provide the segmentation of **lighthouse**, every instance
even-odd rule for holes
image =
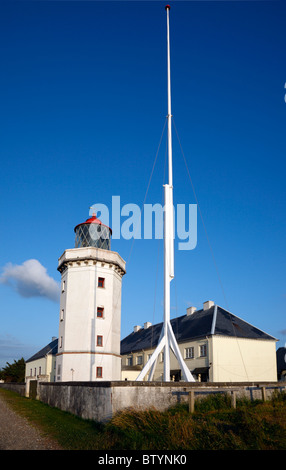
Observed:
[[[125,262],[117,252],[110,251],[112,230],[103,224],[94,213],[90,218],[75,226],[75,248],[65,250],[58,262],[58,270],[61,274],[61,288],[58,349],[56,364],[56,381],[60,382],[75,381],[108,381],[121,380],[120,334],[121,324],[121,301],[122,279],[125,273]]]

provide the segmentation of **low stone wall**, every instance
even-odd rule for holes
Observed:
[[[251,400],[258,399],[266,400],[271,398],[273,394],[286,389],[286,382],[252,384],[246,383],[197,383],[171,382],[167,383],[118,381],[119,382],[67,382],[63,383],[37,382],[37,398],[43,402],[86,419],[102,422],[108,421],[117,413],[125,409],[132,408],[142,410],[153,408],[162,411],[178,403],[190,402],[190,398],[199,399],[213,393],[228,393],[235,392],[235,399],[244,397]],[[0,387],[16,392],[23,396],[27,395],[25,384],[11,383],[0,383]]]
[[[40,400],[49,405],[74,414],[86,419],[102,422],[110,420],[116,413],[129,408],[143,410],[154,408],[162,411],[178,403],[188,402],[190,393],[197,398],[206,396],[212,393],[225,393],[235,391],[237,398],[245,397],[251,400],[256,399],[269,399],[273,394],[286,389],[286,384],[278,383],[249,384],[235,383],[196,383],[172,382],[166,383],[117,381],[119,382],[89,382],[39,383],[37,395]]]
[[[10,382],[12,383],[0,383],[0,388],[3,388],[17,393],[23,396],[25,396],[25,383],[16,383]]]
[[[65,382],[61,383],[38,383],[38,399],[43,402],[49,405],[71,413],[86,419],[94,420],[100,422],[109,420],[113,415],[113,404],[112,395],[113,387],[111,386],[111,382],[102,383],[88,382]]]

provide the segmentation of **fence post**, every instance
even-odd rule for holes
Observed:
[[[237,392],[233,391],[231,393],[231,407],[235,409],[236,407],[236,393]]]
[[[189,412],[192,413],[194,412],[195,398],[194,392],[192,389],[189,393]]]
[[[266,399],[266,391],[265,387],[261,387],[262,397],[262,399],[265,403]]]

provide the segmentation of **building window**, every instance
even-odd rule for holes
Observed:
[[[105,286],[105,278],[99,277],[98,280],[98,287],[104,288]]]
[[[60,339],[60,348],[64,347],[63,346],[63,336],[61,336]]]
[[[194,358],[194,347],[188,347],[190,348],[186,348],[185,351],[185,358],[188,359]]]
[[[160,357],[160,362],[164,362],[164,352],[161,352]]]
[[[104,308],[102,307],[97,307],[97,317],[99,318],[103,318],[104,310]]]
[[[30,376],[32,376],[32,369],[30,369]]]
[[[35,373],[34,371],[34,376],[36,376],[36,368],[34,369]]]
[[[41,366],[39,366],[39,375],[41,375]]]
[[[97,367],[96,370],[96,377],[98,378],[102,378],[103,374],[103,372],[102,367]]]
[[[60,321],[63,321],[64,319],[64,309],[61,309],[60,317]]]
[[[143,363],[143,357],[144,356],[140,355],[138,356],[137,357],[137,365],[142,365]]]
[[[62,293],[65,292],[65,282],[67,281],[63,280],[62,285]]]
[[[97,338],[97,346],[103,346],[103,336],[98,335]]]
[[[133,364],[133,357],[132,356],[128,356],[127,359],[127,364],[128,366],[132,366]]]
[[[200,353],[200,357],[205,357],[207,354],[206,344],[202,345],[200,345],[199,349]]]

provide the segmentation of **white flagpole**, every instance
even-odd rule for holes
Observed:
[[[170,283],[174,276],[174,223],[173,200],[173,185],[172,162],[172,156],[171,101],[171,85],[170,62],[170,43],[169,20],[169,13],[170,7],[168,4],[165,8],[167,13],[167,61],[168,91],[168,180],[168,184],[164,185],[164,280],[164,323],[159,342],[151,357],[147,362],[138,376],[136,380],[143,380],[147,372],[151,369],[149,380],[152,380],[157,359],[162,350],[164,350],[164,381],[167,382],[171,380],[170,373],[170,348],[172,349],[180,365],[184,379],[189,382],[194,381],[193,377],[186,365],[180,352],[170,321]]]
[[[173,278],[174,276],[174,226],[173,203],[173,185],[172,150],[172,124],[171,101],[171,77],[170,54],[170,39],[169,16],[170,6],[167,4],[165,8],[167,13],[167,74],[168,82],[167,86],[168,92],[168,159],[169,191],[170,195],[169,199],[170,217],[169,227],[168,229],[170,232],[169,242],[170,248],[170,264],[169,268],[170,272],[170,277]]]
[[[168,106],[168,175],[169,179],[168,184],[164,186],[165,213],[164,226],[164,335],[166,339],[164,354],[164,381],[170,381],[170,341],[168,329],[168,326],[170,322],[170,283],[174,276],[174,244],[173,221],[173,183],[172,160],[172,129],[171,98],[171,83],[170,60],[170,39],[169,16],[170,6],[168,5],[165,7],[167,15],[167,84]]]

